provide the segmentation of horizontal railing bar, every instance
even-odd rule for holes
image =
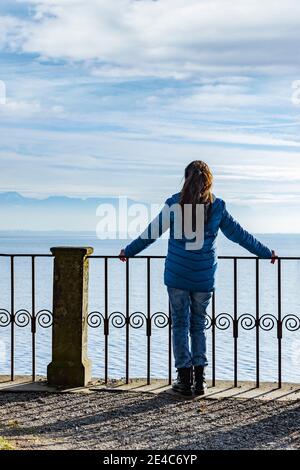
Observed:
[[[155,259],[155,258],[159,259],[163,259],[167,256],[165,255],[152,255],[154,256],[148,255],[138,255],[131,258],[140,259],[149,259],[147,258]],[[119,256],[117,255],[90,255],[86,257],[89,258],[93,258],[98,259],[100,258],[105,259],[103,258],[112,259],[119,259]]]
[[[263,258],[252,256],[224,256],[220,255],[222,256],[218,256],[218,259],[226,259],[231,260],[238,259],[245,260],[250,259],[248,260],[263,259],[270,260],[270,258]],[[147,258],[156,259],[162,259],[166,258],[166,255],[140,255],[133,257],[136,259],[149,259]],[[92,258],[95,259],[99,258],[104,259],[104,258],[111,259],[119,259],[119,255],[89,255],[88,258]],[[279,257],[275,259],[286,260],[300,260],[300,257]]]
[[[18,253],[14,254],[1,254],[0,252],[0,257],[54,257],[54,255],[50,254],[22,254]]]
[[[219,259],[265,259],[269,260],[272,258],[264,258],[253,256],[218,256]],[[289,257],[279,256],[275,259],[285,260],[300,260],[300,257]]]
[[[36,253],[38,254],[15,253],[11,254],[5,253],[0,253],[0,257],[49,257],[53,258],[55,256],[52,254],[42,254]],[[235,260],[233,259],[242,260],[247,260],[264,259],[268,260],[271,258],[264,258],[253,256],[240,256],[220,255],[217,259],[222,259]],[[119,255],[90,255],[86,258],[99,259],[119,259]],[[167,255],[140,255],[133,257],[139,259],[164,259]],[[279,256],[279,257],[275,259],[282,260],[300,260],[300,256],[298,257]]]

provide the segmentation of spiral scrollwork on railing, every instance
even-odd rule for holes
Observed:
[[[233,318],[229,313],[223,312],[225,313],[221,313],[216,316],[215,321],[216,327],[221,330],[227,330],[233,323]]]
[[[101,326],[103,321],[104,321],[104,317],[102,313],[99,311],[93,311],[89,313],[87,317],[87,322],[88,326],[93,327],[91,328],[96,328]]]
[[[142,328],[145,324],[147,320],[147,319],[146,315],[142,312],[141,311],[137,311],[132,313],[131,313],[129,317],[129,323],[132,328],[137,329]]]
[[[153,322],[154,326],[158,328],[162,328],[166,327],[169,323],[169,316],[164,312],[159,311],[154,313],[151,316],[151,321]]]
[[[244,313],[238,317],[238,321],[242,329],[247,330],[252,330],[256,325],[256,321],[255,317],[251,314],[247,313]]]
[[[297,315],[293,314],[287,314],[287,315],[283,317],[282,322],[283,326],[289,331],[296,331],[300,329],[300,319]]]
[[[205,329],[208,330],[211,328],[212,324],[212,317],[208,315],[206,315],[205,318]]]
[[[14,321],[17,327],[24,327],[28,326],[31,322],[32,320],[32,316],[30,312],[28,310],[24,309],[21,309],[15,312]]]
[[[7,327],[11,322],[11,316],[8,310],[4,309],[0,309],[0,327]]]
[[[95,328],[99,327],[106,323],[108,329],[108,323],[117,328],[122,328],[128,323],[132,328],[137,329],[141,328],[146,325],[151,331],[151,324],[158,328],[164,328],[170,324],[170,319],[167,313],[160,311],[154,312],[149,319],[143,311],[136,311],[130,314],[127,319],[125,314],[120,311],[115,311],[109,314],[107,321],[101,311],[93,311],[88,314],[87,323],[90,327]],[[245,330],[251,330],[258,326],[263,330],[269,331],[278,325],[278,320],[274,314],[266,314],[262,316],[257,320],[255,316],[249,313],[245,313],[241,315],[235,320],[232,315],[226,312],[222,312],[213,319],[210,315],[205,315],[205,329],[207,330],[211,328],[213,324],[218,330],[227,330],[232,326],[236,328],[240,327]],[[300,329],[300,318],[294,314],[289,314],[282,318],[281,324],[289,331],[296,331]],[[37,313],[36,318],[39,325],[45,328],[52,325],[52,313],[48,310],[42,310]],[[19,326],[25,327],[30,323],[31,315],[29,311],[25,310],[19,310],[15,315],[15,323]],[[0,327],[9,325],[11,321],[10,313],[6,310],[2,309],[0,312]]]
[[[269,331],[273,329],[277,323],[277,318],[272,314],[265,314],[259,318],[259,325],[261,329],[265,331]]]
[[[35,317],[38,325],[43,328],[49,328],[53,323],[53,315],[51,311],[46,309],[41,309],[43,310],[38,311]]]
[[[130,314],[127,319],[126,315],[120,311],[115,311],[110,313],[108,317],[108,321],[113,327],[118,328],[122,328],[128,323],[132,328],[137,329],[141,328],[145,325],[149,327],[149,322],[153,323],[155,327],[159,328],[163,328],[169,325],[169,317],[167,313],[160,311],[156,312],[151,315],[149,319],[145,313],[141,311],[136,311]],[[87,323],[90,327],[95,328],[100,326],[105,323],[105,319],[102,313],[98,311],[93,311],[88,314]]]
[[[114,311],[109,315],[109,319],[113,327],[117,328],[121,328],[125,326],[126,324],[126,317],[122,312],[118,311]]]

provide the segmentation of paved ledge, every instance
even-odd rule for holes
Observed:
[[[137,392],[138,388],[124,391],[119,387],[114,387],[114,392],[98,388],[82,393],[45,393],[46,387],[40,383],[41,391],[21,392],[21,383],[16,393],[2,389],[0,396],[0,436],[10,445],[16,449],[37,450],[64,450],[71,449],[94,450],[129,450],[140,449],[163,450],[240,449],[300,449],[300,401],[275,399],[271,400],[226,398],[215,399],[209,398],[190,400],[168,393]]]
[[[100,380],[95,379],[90,383],[88,387],[76,388],[55,388],[48,385],[45,377],[38,376],[34,383],[29,376],[16,376],[15,381],[11,381],[9,376],[0,376],[0,392],[37,392],[60,393],[82,393],[89,394],[97,392],[135,392],[152,394],[157,395],[166,395],[178,398],[178,394],[173,392],[165,380],[153,379],[151,385],[148,386],[145,379],[131,379],[129,384],[124,384],[123,380],[115,380],[106,385]],[[259,388],[256,387],[254,382],[246,381],[239,382],[238,387],[234,387],[232,382],[219,380],[213,388],[208,380],[208,388],[205,399],[217,400],[229,398],[262,400],[269,401],[273,400],[286,401],[296,401],[300,400],[300,384],[284,383],[279,390],[277,383],[263,382]],[[192,399],[201,400],[205,397],[193,397]]]

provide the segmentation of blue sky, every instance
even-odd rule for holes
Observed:
[[[238,0],[60,0],[2,1],[0,5],[0,78],[6,85],[6,104],[0,104],[0,191],[17,191],[24,195],[41,198],[57,194],[77,197],[126,195],[137,200],[159,202],[180,189],[183,168],[191,159],[205,159],[215,173],[215,193],[227,201],[233,213],[248,228],[254,231],[285,231],[300,232],[300,107],[293,99],[292,83],[300,78],[300,3],[295,0],[278,1]]]

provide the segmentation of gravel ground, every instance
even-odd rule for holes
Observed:
[[[0,393],[0,435],[20,449],[152,449],[156,450],[165,449],[195,450],[200,449],[300,449],[300,402],[263,401],[234,399],[212,400],[186,400],[165,394],[156,395],[132,392],[112,392],[102,391],[88,394],[80,393],[49,394],[45,393]]]

